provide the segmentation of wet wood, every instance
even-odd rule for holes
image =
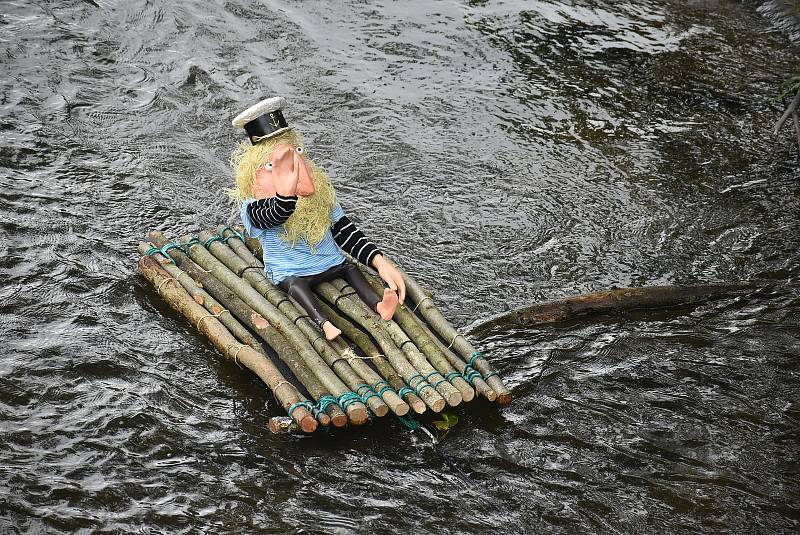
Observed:
[[[241,239],[227,239],[227,246],[248,266],[255,268],[249,278],[258,280],[257,287],[266,298],[300,328],[320,355],[353,392],[367,396],[366,404],[377,417],[385,416],[390,409],[395,413],[407,414],[408,405],[390,391],[379,397],[370,395],[367,389],[382,379],[368,366],[359,360],[355,353],[340,339],[332,341],[326,340],[319,329],[298,304],[266,278],[263,269],[263,264],[254,256]],[[220,236],[236,236],[229,228],[220,226],[217,230]],[[230,265],[238,265],[232,261]]]
[[[331,304],[335,304],[340,311],[368,331],[377,342],[386,358],[409,386],[413,387],[417,395],[435,412],[441,412],[446,404],[445,400],[424,378],[424,373],[409,362],[402,351],[398,348],[391,338],[383,329],[380,324],[383,320],[356,296],[347,296],[331,284],[326,282],[317,286],[315,290]]]
[[[229,332],[221,322],[195,301],[189,293],[168,273],[164,270],[156,259],[144,255],[138,262],[139,270],[169,305],[183,316],[211,341],[226,358],[244,366],[258,375],[271,390],[283,407],[288,410],[295,403],[306,401],[293,385],[289,383],[269,359],[251,347],[240,342]],[[302,406],[293,411],[292,417],[304,432],[313,432],[317,426],[317,420]]]
[[[346,319],[339,313],[323,302],[319,304],[323,312],[334,325],[342,331],[343,335],[353,342],[365,355],[378,371],[383,379],[397,392],[407,385],[402,378],[373,342],[368,334],[361,330]],[[426,405],[417,395],[411,392],[405,392],[403,398],[414,412],[421,414],[426,411]]]
[[[496,401],[501,405],[508,405],[512,399],[512,394],[505,385],[486,359],[482,357],[479,351],[461,334],[457,332],[441,313],[434,303],[430,293],[426,291],[415,280],[399,267],[395,266],[401,273],[406,284],[407,295],[415,304],[417,310],[434,332],[444,340],[448,341],[447,347],[451,349],[482,375],[485,381],[497,395]]]
[[[391,338],[394,343],[405,355],[408,361],[445,400],[452,407],[458,406],[463,400],[460,392],[435,369],[415,344],[394,320],[382,320],[375,323]],[[330,283],[342,293],[351,293],[355,291],[342,279],[336,279]],[[363,303],[358,296],[354,295],[351,299]]]
[[[721,284],[717,285],[674,286],[655,286],[636,288],[620,288],[579,295],[532,305],[497,316],[472,328],[471,333],[479,333],[498,328],[529,327],[556,323],[603,312],[642,309],[654,309],[702,303],[709,300],[744,293],[753,289],[746,284]]]
[[[192,245],[189,249],[190,256],[203,267],[209,270],[246,302],[263,316],[291,342],[307,366],[335,398],[339,399],[352,391],[330,368],[300,329],[282,312],[263,296],[275,287],[265,284],[265,278],[256,270],[250,268],[228,245],[219,241],[207,242],[214,235],[208,231],[202,231],[199,235],[200,240],[209,243],[208,250],[200,244]],[[360,401],[352,401],[347,403],[345,410],[352,425],[364,425],[368,420],[367,407]]]
[[[195,262],[179,249],[173,249],[168,252],[179,267],[202,285],[204,289],[228,309],[244,324],[251,325],[257,334],[275,351],[278,356],[288,367],[313,398],[317,400],[330,393],[305,364],[297,352],[281,333],[259,315],[255,317],[256,311],[236,295],[236,293],[218,279]],[[317,418],[323,426],[332,423],[338,427],[346,425],[347,417],[337,406],[330,406],[325,413],[318,413]],[[150,231],[150,239],[158,247],[163,247],[169,242],[163,234],[157,231]]]
[[[453,386],[458,389],[464,401],[469,402],[474,398],[475,390],[460,374],[464,367],[456,370],[442,350],[435,342],[429,333],[424,329],[419,320],[404,304],[399,304],[392,321],[397,323],[436,369],[445,378],[452,377],[450,381]],[[381,295],[385,286],[381,280],[362,265],[357,266],[376,292]],[[453,377],[456,372],[458,376]]]

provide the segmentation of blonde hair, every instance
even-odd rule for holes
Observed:
[[[249,141],[242,141],[234,150],[230,158],[230,164],[234,172],[236,188],[224,190],[232,199],[239,203],[254,196],[252,189],[258,168],[266,162],[277,145],[282,144],[293,144],[304,148],[300,134],[291,129],[279,135],[263,140],[253,146]]]
[[[333,186],[327,174],[312,161],[306,158],[314,188],[314,194],[307,197],[299,196],[295,211],[284,224],[283,240],[294,246],[298,239],[304,239],[312,248],[322,240],[331,225],[330,216],[336,200]],[[239,204],[245,200],[254,197],[253,186],[258,168],[266,162],[277,145],[290,144],[305,148],[299,133],[290,130],[280,135],[266,139],[254,145],[246,141],[240,143],[231,155],[230,163],[235,175],[236,188],[226,190],[227,194]]]

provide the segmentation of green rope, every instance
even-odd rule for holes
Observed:
[[[390,391],[394,391],[390,384],[386,381],[379,381],[372,387],[377,393],[382,398],[384,393]],[[383,386],[378,387],[382,384]]]
[[[207,250],[211,244],[215,241],[222,241],[222,239],[219,235],[215,235],[207,239],[203,244],[203,245]]]
[[[462,375],[469,383],[474,385],[474,379],[482,377],[480,373],[467,365],[462,373]]]
[[[159,253],[167,258],[174,264],[176,263],[168,251],[172,249],[182,249],[182,245],[178,243],[166,243],[163,247],[159,248],[153,246],[149,248],[145,254],[148,256],[152,256]]]
[[[425,390],[425,388],[429,388],[433,390],[432,386],[426,382],[423,383],[425,384],[419,383],[418,382],[417,387],[415,387],[415,392],[416,390],[417,395],[421,395],[421,392]]]
[[[460,375],[462,374],[456,371],[452,371],[448,373],[443,377],[447,380],[451,382],[454,378],[462,376]]]
[[[445,379],[443,378],[438,381],[434,382],[431,386],[435,389],[438,389],[438,386],[443,383],[445,383],[449,382]]]
[[[483,358],[483,354],[478,351],[474,351],[471,355],[467,362],[467,366],[470,367],[474,367],[474,361],[479,358]]]
[[[319,399],[313,409],[317,414],[325,412],[329,406],[337,404],[336,398],[331,395],[322,395]]]
[[[297,409],[304,406],[307,410],[311,411],[313,410],[313,406],[309,400],[303,400],[305,401],[300,401],[293,404],[288,408],[287,412],[289,417],[292,417],[293,412]]]
[[[498,373],[496,372],[492,372],[484,376],[483,377],[483,378],[485,381],[494,376],[498,376]]]
[[[429,381],[432,376],[437,374],[440,372],[436,371],[434,371],[429,373],[424,377],[425,381]]]
[[[193,237],[186,242],[187,243],[182,244],[181,248],[183,252],[188,254],[188,250],[192,245],[201,243],[197,237]]]
[[[420,423],[410,416],[396,416],[398,420],[406,426],[410,430],[415,430],[420,427]]]
[[[228,241],[232,238],[236,238],[242,241],[242,243],[245,243],[245,239],[243,235],[236,230],[226,226],[221,231],[219,235],[222,242],[227,244]],[[233,235],[225,237],[225,231],[232,231]]]
[[[397,392],[399,397],[403,398],[406,394],[410,394],[414,393],[414,389],[411,388],[407,386],[402,386]]]
[[[347,392],[343,394],[338,398],[338,403],[345,412],[349,406],[353,403],[362,401],[361,400],[360,396],[352,392]]]
[[[409,386],[413,386],[411,382],[418,378],[421,380],[419,381],[424,381],[424,380],[423,376],[419,373],[416,374],[411,376],[406,382]]]
[[[368,399],[372,397],[379,397],[379,395],[373,391],[369,385],[364,382],[356,387],[356,391],[361,398],[362,402],[366,404]],[[366,393],[362,393],[360,389],[366,389]]]
[[[411,387],[411,381],[418,378],[419,380],[413,388],[417,395],[421,395],[421,393],[425,388],[429,388],[434,389],[431,385],[427,383],[425,379],[422,375],[418,373],[412,376],[407,382]]]

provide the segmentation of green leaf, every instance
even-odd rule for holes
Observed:
[[[452,414],[448,414],[446,413],[442,415],[447,423],[448,423],[449,427],[453,427],[457,424],[459,420],[457,416]]]
[[[437,420],[432,422],[434,426],[438,429],[442,431],[447,431],[450,427],[446,421],[441,420]]]

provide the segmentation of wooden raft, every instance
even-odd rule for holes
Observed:
[[[399,306],[392,320],[386,322],[368,308],[343,279],[317,285],[315,291],[328,317],[344,334],[329,342],[296,302],[266,278],[259,241],[243,237],[239,230],[220,225],[215,232],[207,230],[172,242],[160,231],[149,232],[149,242],[139,243],[139,269],[161,297],[206,336],[224,356],[260,376],[290,417],[271,417],[271,431],[299,430],[309,433],[321,426],[363,425],[371,417],[383,417],[392,412],[402,419],[411,413],[438,412],[472,400],[477,394],[505,406],[511,401],[511,393],[483,355],[449,324],[433,302],[432,295],[401,269],[407,288],[406,304]],[[383,282],[371,271],[359,264],[363,274],[380,295],[384,288]]]

